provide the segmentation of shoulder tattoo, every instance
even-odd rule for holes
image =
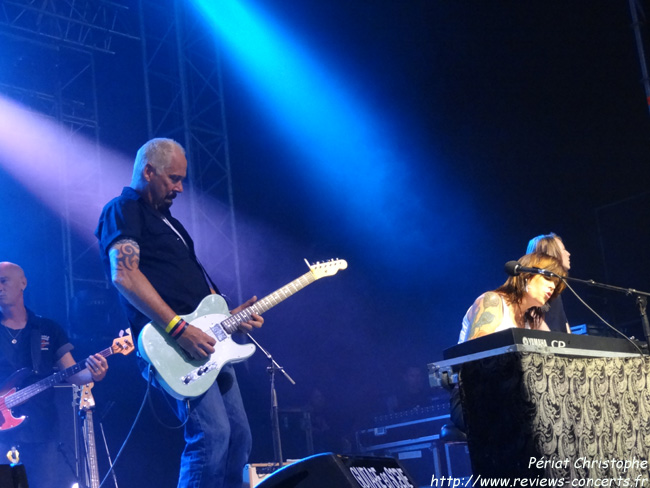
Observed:
[[[501,304],[501,300],[498,294],[494,293],[486,293],[481,301],[475,304],[474,309],[474,317],[472,321],[468,337],[471,339],[491,333],[499,326],[500,320],[498,318]]]
[[[133,270],[139,268],[140,250],[138,243],[132,239],[121,239],[113,244],[109,251],[109,254],[112,268],[116,270]]]
[[[485,308],[489,308],[497,306],[501,304],[501,300],[499,295],[493,292],[489,292],[484,295],[483,303]]]

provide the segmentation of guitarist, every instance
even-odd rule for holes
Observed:
[[[195,255],[193,241],[181,223],[172,217],[169,209],[175,197],[182,192],[187,170],[187,162],[184,149],[171,139],[153,139],[144,144],[137,153],[130,187],[124,188],[121,195],[108,203],[104,208],[95,232],[106,269],[118,291],[135,337],[150,320],[172,337],[192,358],[204,358],[214,352],[215,339],[179,318],[194,311],[204,297],[218,291]],[[185,449],[182,456],[178,487],[207,488],[241,487],[243,468],[247,461],[251,446],[251,434],[234,370],[231,365],[226,365],[208,391],[190,402],[176,401],[178,418],[185,422]],[[251,319],[241,325],[246,330],[262,326],[262,316],[253,313]],[[258,298],[254,297],[231,312],[235,313],[254,303]]]
[[[35,314],[24,306],[24,292],[28,282],[21,267],[10,262],[0,262],[0,319],[2,326],[0,332],[0,381],[4,384],[13,373],[24,368],[31,370],[31,375],[22,384],[13,386],[26,386],[50,375],[57,369],[63,369],[76,364],[71,353],[72,347],[63,328],[53,321]],[[24,463],[31,486],[47,488],[59,488],[66,485],[63,480],[74,479],[74,470],[64,458],[61,446],[55,403],[54,390],[50,388],[35,396],[15,409],[14,416],[27,415],[26,421],[14,428],[0,431],[0,458],[7,463],[5,455],[12,447],[16,447],[20,455],[20,462]],[[81,385],[94,381],[100,381],[105,377],[108,366],[105,358],[98,354],[86,359],[87,368],[68,378],[69,382]]]

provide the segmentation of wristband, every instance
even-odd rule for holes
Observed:
[[[182,319],[180,319],[180,320],[176,326],[172,331],[170,335],[174,339],[178,340],[185,331],[189,325],[189,323]]]
[[[167,326],[165,330],[165,332],[169,334],[175,327],[178,323],[178,322],[182,320],[180,316],[176,315],[177,316],[173,317]]]

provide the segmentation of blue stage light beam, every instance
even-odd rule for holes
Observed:
[[[302,171],[307,185],[313,186],[314,198],[324,203],[344,206],[345,211],[342,217],[358,231],[385,232],[403,220],[403,215],[424,212],[421,198],[411,198],[417,191],[416,162],[406,161],[400,153],[392,127],[382,124],[389,116],[375,113],[363,104],[362,93],[355,93],[350,87],[351,83],[334,73],[307,50],[305,42],[295,38],[268,15],[242,0],[193,0],[200,13],[207,20],[247,85],[258,101],[260,112],[268,115],[274,125],[283,131],[292,147],[298,146],[305,159],[297,162],[298,166],[286,171]]]

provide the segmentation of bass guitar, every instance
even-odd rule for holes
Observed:
[[[85,446],[86,462],[86,478],[88,488],[100,488],[100,482],[97,459],[96,445],[94,429],[93,414],[93,410],[95,406],[95,401],[91,391],[94,384],[91,382],[81,387],[79,393],[79,411],[82,415],[83,421],[83,438]]]
[[[250,319],[252,313],[261,314],[320,278],[334,275],[340,270],[347,268],[347,261],[338,259],[312,265],[308,264],[310,271],[236,314],[231,315],[224,299],[219,295],[213,294],[204,298],[194,312],[181,318],[216,339],[215,351],[211,356],[201,359],[193,359],[160,327],[151,323],[145,325],[138,338],[138,349],[141,356],[154,368],[156,380],[170,395],[178,399],[194,398],[204,394],[216,379],[223,366],[229,363],[240,362],[250,357],[255,352],[255,346],[251,344],[239,345],[232,340],[231,335],[238,330],[240,324]]]
[[[17,386],[33,372],[28,368],[23,368],[12,375],[0,388],[0,431],[10,429],[18,426],[25,420],[27,416],[13,417],[11,409],[22,404],[39,393],[61,382],[86,368],[83,362],[69,367],[18,391]],[[99,352],[102,356],[107,357],[117,353],[127,355],[135,349],[129,329],[127,333],[113,340],[112,346]]]

